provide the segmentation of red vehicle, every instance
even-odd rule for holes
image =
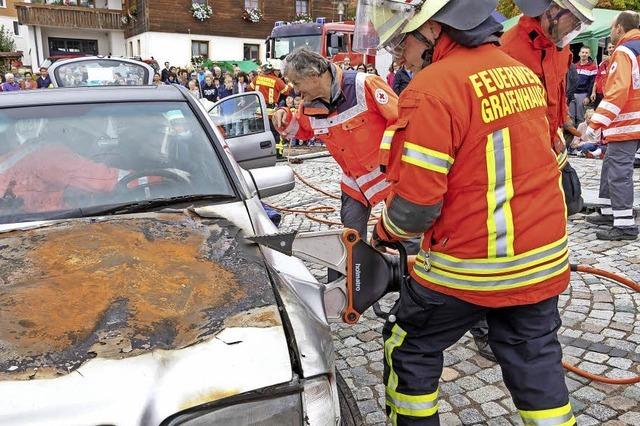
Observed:
[[[333,62],[339,63],[349,56],[352,67],[361,64],[375,64],[375,56],[363,54],[352,50],[352,42],[355,26],[353,22],[326,23],[324,18],[318,18],[312,23],[287,23],[283,21],[277,21],[271,35],[267,40],[267,59],[283,60],[294,48],[305,46],[319,53]]]

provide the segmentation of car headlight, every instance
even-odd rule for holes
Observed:
[[[336,384],[324,376],[305,381],[301,389],[299,385],[291,387],[288,393],[284,392],[278,396],[265,392],[260,392],[262,396],[243,402],[239,401],[233,404],[231,399],[228,405],[224,405],[225,401],[219,401],[224,404],[218,408],[195,408],[166,420],[161,425],[166,426],[179,426],[240,425],[263,426],[334,426],[339,424],[340,416]]]
[[[304,387],[303,400],[306,417],[306,424],[310,426],[331,426],[339,424],[340,418],[339,404],[335,382],[330,382],[327,377],[322,377],[305,382]]]
[[[204,411],[185,414],[172,420],[168,425],[200,426],[219,425],[245,425],[268,426],[280,425],[287,426],[300,426],[303,416],[301,394],[296,393],[268,399],[257,400],[228,406],[210,411]]]

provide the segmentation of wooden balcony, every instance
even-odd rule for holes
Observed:
[[[19,2],[15,4],[20,25],[27,25],[84,29],[107,30],[121,30],[125,28],[122,22],[123,11],[118,9],[104,9],[84,7],[47,4],[39,4]]]

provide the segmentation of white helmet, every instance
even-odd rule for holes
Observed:
[[[488,18],[495,9],[498,0],[359,0],[357,9],[356,26],[354,37],[354,50],[371,53],[373,49],[385,48],[391,50],[403,40],[404,35],[416,30],[429,20],[433,20],[459,30],[468,30],[476,27]]]
[[[554,4],[562,10],[554,15],[548,15],[549,20],[552,24],[551,28],[547,28],[554,43],[560,47],[564,47],[594,22],[593,10],[599,0],[514,0],[515,4],[520,8],[524,15],[535,17],[541,16],[546,12],[550,14],[550,7]],[[572,15],[568,18],[561,18],[569,13]]]

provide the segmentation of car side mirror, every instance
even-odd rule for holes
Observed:
[[[295,186],[295,180],[293,170],[287,166],[275,166],[273,167],[269,167],[253,169],[249,170],[248,172],[258,193],[259,198],[263,199],[264,198],[284,193],[293,190]]]

